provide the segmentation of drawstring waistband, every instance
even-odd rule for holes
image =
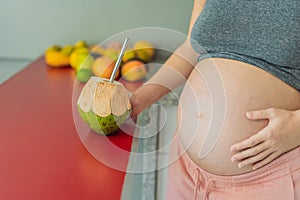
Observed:
[[[251,188],[255,191],[263,191],[261,187],[268,185],[264,183],[273,183],[273,179],[279,188],[281,183],[276,179],[286,181],[285,185],[283,185],[285,189],[291,189],[293,186],[291,182],[295,173],[297,173],[297,178],[300,177],[297,171],[300,169],[300,147],[297,148],[277,158],[270,163],[258,169],[244,174],[236,175],[219,175],[211,173],[202,168],[194,162],[184,150],[182,146],[175,147],[176,155],[171,156],[178,156],[179,159],[174,162],[175,164],[171,166],[169,171],[170,177],[168,180],[168,190],[169,194],[168,199],[172,200],[177,199],[197,200],[210,199],[212,195],[222,197],[230,198],[230,192],[237,192],[242,195],[243,193],[248,194],[252,191],[240,190],[246,188]],[[174,188],[179,191],[170,191]],[[175,145],[181,145],[178,141]],[[287,193],[287,190],[282,192]]]
[[[197,200],[198,190],[200,189],[201,181],[200,179],[201,175],[200,169],[196,168],[195,171],[196,169],[196,182],[194,192],[194,198],[192,199]],[[212,182],[212,180],[210,179],[208,179],[208,182],[206,186],[203,186],[204,190],[203,188],[203,192],[204,200],[208,200],[208,189],[210,186]]]
[[[210,186],[210,185],[212,182],[211,178],[210,180],[209,178],[207,186],[204,188],[204,193],[203,191],[204,195],[203,193],[204,199],[204,200],[208,200],[208,193],[209,191],[208,190]]]
[[[200,171],[197,167],[196,170],[196,182],[194,192],[194,196],[193,200],[197,200],[197,196],[198,190],[200,186]]]

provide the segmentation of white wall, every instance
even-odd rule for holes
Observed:
[[[71,44],[80,39],[84,39],[91,43],[99,43],[110,36],[129,29],[148,26],[155,26],[173,29],[183,33],[187,33],[188,24],[193,2],[192,0],[84,0],[0,0],[0,59],[9,58],[33,59],[40,55],[50,45],[55,43],[60,44]]]

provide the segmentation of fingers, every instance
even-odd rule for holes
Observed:
[[[266,138],[267,129],[265,128],[264,128],[256,134],[245,140],[239,143],[232,145],[230,150],[233,152],[236,151],[243,151],[241,150],[246,149],[254,146],[264,141]]]
[[[134,121],[135,121],[136,123],[137,119],[138,114],[136,113],[132,113],[131,111],[130,116],[130,118]]]
[[[271,153],[270,149],[266,149],[268,150],[265,150],[256,155],[245,159],[238,163],[238,167],[241,168],[248,165],[252,165],[260,161],[261,161],[269,156],[272,152]]]
[[[268,142],[263,142],[251,148],[249,148],[240,152],[239,152],[232,156],[231,161],[233,162],[246,159],[260,154],[265,151],[265,150],[269,148]],[[257,159],[256,161],[258,161]],[[246,163],[248,163],[247,161]]]
[[[277,109],[273,108],[269,108],[267,109],[254,111],[250,111],[246,113],[247,118],[253,120],[270,119],[276,111],[275,110]]]
[[[279,156],[274,152],[268,156],[264,159],[254,164],[253,169],[254,170],[259,168],[269,163],[273,160]]]

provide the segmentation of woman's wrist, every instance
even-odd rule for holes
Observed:
[[[139,114],[146,108],[151,104],[151,100],[149,96],[150,93],[151,95],[151,91],[147,91],[149,90],[146,88],[144,88],[144,85],[142,86],[132,93],[131,94],[130,98],[130,102],[132,106],[132,110],[131,115],[132,118],[136,118],[138,114]]]
[[[144,84],[139,88],[132,94],[134,98],[135,98],[142,104],[148,106],[154,103],[155,102],[167,93],[169,92],[169,89],[161,85],[153,83],[149,83],[147,82]]]
[[[136,117],[138,114],[151,105],[159,99],[170,90],[162,86],[155,84],[147,84],[147,83],[143,85],[134,92],[132,93],[130,97],[130,101],[132,106],[132,117]]]

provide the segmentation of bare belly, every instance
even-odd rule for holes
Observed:
[[[222,175],[230,175],[246,173],[253,169],[249,166],[241,169],[237,167],[237,163],[232,163],[230,150],[230,146],[249,137],[267,125],[268,121],[264,120],[253,121],[246,118],[246,112],[253,110],[264,109],[273,107],[291,110],[295,110],[300,108],[300,93],[293,88],[272,75],[257,67],[249,64],[238,61],[220,58],[215,58],[211,59],[206,59],[199,62],[190,76],[181,95],[179,103],[178,122],[178,133],[182,144],[193,161],[203,169],[212,173]]]

